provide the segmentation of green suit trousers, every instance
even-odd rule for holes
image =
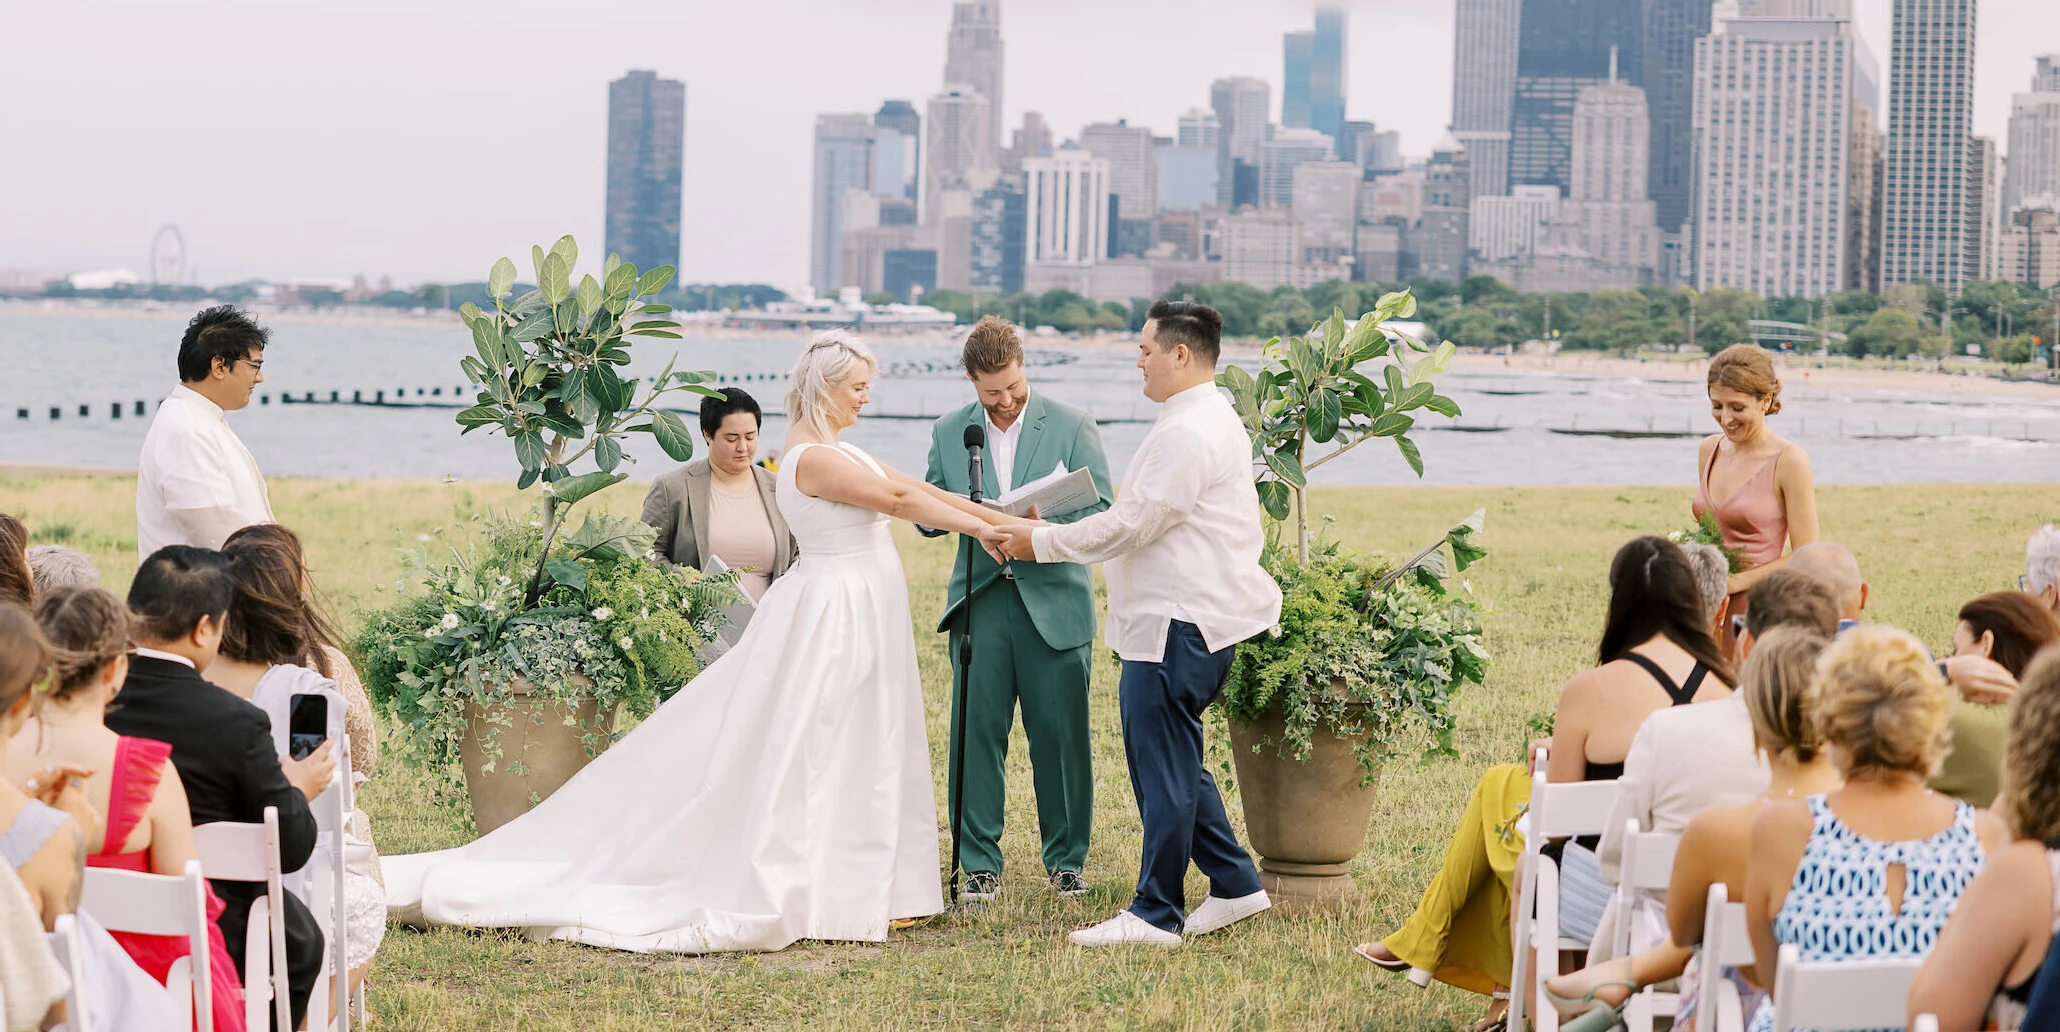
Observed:
[[[1019,700],[1028,743],[1042,844],[1042,860],[1048,873],[1082,870],[1087,855],[1093,811],[1093,780],[1088,722],[1088,696],[1092,643],[1059,651],[1048,646],[1031,621],[1014,581],[999,577],[974,597],[971,607],[973,646],[967,702],[961,866],[968,873],[1000,873],[1004,867],[998,843],[1004,826],[1006,753]],[[950,628],[950,650],[955,676],[963,676],[958,661],[965,626],[963,617]],[[948,805],[955,805],[961,790],[956,771],[951,771]],[[955,689],[952,728],[954,749],[960,723]]]

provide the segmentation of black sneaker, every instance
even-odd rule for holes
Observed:
[[[1062,870],[1051,875],[1050,883],[1054,892],[1063,897],[1079,897],[1087,895],[1091,886],[1079,871]]]
[[[999,879],[997,874],[989,872],[973,872],[967,875],[961,886],[961,896],[968,901],[984,903],[993,901],[999,893]]]

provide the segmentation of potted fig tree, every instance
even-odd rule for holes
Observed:
[[[1258,494],[1271,523],[1263,563],[1283,590],[1280,632],[1241,644],[1217,708],[1227,720],[1239,797],[1267,890],[1287,903],[1306,905],[1356,896],[1350,865],[1363,848],[1383,762],[1412,747],[1429,756],[1453,754],[1453,698],[1466,683],[1481,683],[1487,658],[1470,592],[1447,592],[1446,580],[1486,555],[1474,538],[1483,525],[1479,510],[1403,563],[1353,551],[1321,533],[1312,538],[1307,475],[1370,440],[1392,439],[1409,466],[1421,477],[1422,455],[1410,435],[1421,413],[1458,416],[1459,406],[1435,390],[1454,350],[1449,342],[1433,349],[1385,324],[1414,313],[1412,296],[1391,292],[1353,325],[1338,310],[1303,337],[1270,340],[1257,376],[1233,365],[1218,376],[1251,434]]]
[[[479,833],[489,832],[546,798],[610,743],[619,716],[641,718],[695,674],[697,650],[720,629],[722,607],[735,602],[734,577],[705,579],[649,560],[656,533],[636,519],[590,513],[571,530],[571,509],[625,479],[623,438],[643,432],[675,461],[690,458],[693,443],[682,418],[659,403],[678,394],[714,395],[711,373],[666,371],[647,383],[624,375],[633,338],[678,338],[668,306],[650,301],[672,277],[670,266],[642,272],[611,254],[600,276],[569,282],[578,248],[568,235],[548,249],[532,249],[536,287],[511,300],[517,272],[509,258],[495,262],[487,282],[492,311],[468,303],[459,310],[475,345],[461,368],[479,388],[476,404],[456,414],[462,433],[497,429],[511,441],[519,467],[518,488],[537,491],[533,516],[480,513],[427,548],[403,554],[407,571],[393,603],[367,616],[356,642],[367,685],[385,710],[411,731],[407,752],[433,769],[447,799],[467,798]]]

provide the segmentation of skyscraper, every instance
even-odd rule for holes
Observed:
[[[2039,204],[2060,210],[2060,54],[2038,57],[2032,92],[2013,94],[2008,134],[2008,156],[2002,196],[2002,210],[2007,219],[2034,198],[2044,198]]]
[[[1884,166],[1883,288],[1922,281],[1956,295],[1967,274],[1968,163],[1973,87],[1975,28],[1975,0],[1893,0],[1888,128]]]
[[[887,100],[873,117],[876,141],[873,188],[883,196],[897,197],[912,203],[919,200],[921,145],[920,139],[921,117],[910,102],[903,100]]]
[[[1296,31],[1283,34],[1283,55],[1284,73],[1280,125],[1293,128],[1310,128],[1312,118],[1311,100],[1313,72],[1314,33],[1309,31]]]
[[[1475,196],[1498,196],[1508,194],[1512,107],[1516,86],[1519,45],[1520,0],[1457,0],[1452,136],[1468,151]]]
[[[1026,178],[1025,257],[1028,264],[1094,265],[1107,255],[1108,223],[1108,164],[1078,146],[1062,148],[1049,157],[1024,159],[1024,173]]]
[[[1150,220],[1158,210],[1157,187],[1157,167],[1151,130],[1145,127],[1131,127],[1125,119],[1112,123],[1095,123],[1081,129],[1080,143],[1090,154],[1108,163],[1109,189],[1117,204],[1117,218],[1125,220]]]
[[[1340,7],[1322,6],[1315,11],[1315,27],[1312,39],[1308,101],[1310,114],[1308,126],[1332,138],[1339,148],[1336,154],[1341,160],[1352,160],[1345,150],[1346,40],[1346,15]]]
[[[1409,235],[1417,264],[1412,275],[1458,283],[1466,277],[1472,191],[1469,156],[1462,145],[1449,134],[1436,145],[1424,171],[1422,217]]]
[[[945,192],[982,190],[992,182],[980,173],[997,172],[996,155],[991,149],[991,105],[988,97],[965,85],[952,85],[929,100],[923,177],[921,219],[928,226],[944,215],[938,203]]]
[[[1523,0],[1511,121],[1510,183],[1554,185],[1570,193],[1571,123],[1574,104],[1583,89],[1611,80],[1613,65],[1629,85],[1641,85],[1644,0]]]
[[[1257,203],[1256,172],[1260,164],[1269,117],[1270,87],[1262,80],[1244,77],[1217,79],[1211,86],[1211,104],[1219,124],[1218,203],[1225,207]],[[1252,184],[1248,196],[1238,194],[1239,168],[1249,169],[1244,178]]]
[[[1039,112],[1029,111],[1024,113],[1022,124],[1013,132],[1011,146],[1005,151],[1003,166],[1006,171],[1013,173],[1021,171],[1021,161],[1033,157],[1049,157],[1053,150],[1053,139],[1049,126]]]
[[[1001,145],[1001,123],[1004,117],[1003,96],[1004,48],[1000,32],[1001,0],[973,0],[954,3],[944,78],[947,89],[954,84],[964,84],[987,98],[990,114],[986,144],[990,155],[998,155]]]
[[[609,85],[604,249],[643,269],[680,263],[685,87],[681,81],[659,78],[654,71],[634,70]]]
[[[1964,275],[1967,281],[1981,281],[1995,278],[1997,235],[2000,230],[1997,152],[1993,138],[1977,135],[1969,137],[1967,196],[1965,207]]]
[[[1027,199],[1023,184],[1005,177],[975,198],[971,237],[971,290],[977,294],[1007,294],[1021,292],[1024,288]]]
[[[1637,77],[1646,95],[1650,114],[1651,138],[1647,194],[1656,206],[1657,224],[1668,233],[1677,232],[1688,219],[1693,187],[1692,128],[1695,41],[1711,32],[1712,0],[1650,0],[1645,12],[1643,67]]]
[[[1363,172],[1355,163],[1324,160],[1300,164],[1292,171],[1291,206],[1294,219],[1302,225],[1302,245],[1307,249],[1324,249],[1328,254],[1300,256],[1298,260],[1333,261],[1352,250],[1358,214],[1358,202]]]
[[[1660,264],[1661,234],[1656,221],[1656,205],[1648,196],[1649,163],[1652,153],[1650,104],[1643,89],[1614,81],[1584,89],[1575,103],[1570,164],[1571,193],[1560,217],[1578,222],[1578,251],[1588,256],[1596,285],[1647,279]]]
[[[1175,143],[1178,147],[1204,149],[1214,152],[1219,148],[1221,123],[1215,112],[1203,109],[1192,109],[1179,117]]]
[[[1295,168],[1303,163],[1331,160],[1335,153],[1335,143],[1331,138],[1312,129],[1296,129],[1283,127],[1276,130],[1272,138],[1263,143],[1260,167],[1259,206],[1264,207],[1289,207],[1293,204]]]
[[[1871,59],[1849,20],[1834,18],[1744,17],[1720,20],[1711,35],[1698,42],[1693,107],[1695,198],[1692,220],[1692,283],[1701,290],[1727,286],[1766,296],[1815,296],[1850,288],[1850,265],[1868,241],[1852,232],[1855,181],[1849,163],[1868,159],[1872,137],[1853,123],[1873,123]]]
[[[870,192],[873,188],[874,148],[874,121],[863,113],[819,115],[814,132],[814,177],[811,218],[811,283],[818,293],[832,296],[848,279],[842,265],[848,191]],[[877,203],[875,199],[873,223],[877,224]]]

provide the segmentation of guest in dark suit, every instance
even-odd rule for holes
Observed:
[[[328,743],[301,762],[282,757],[274,750],[270,721],[261,709],[200,677],[218,650],[233,591],[228,561],[219,552],[173,544],[150,555],[136,573],[127,600],[136,618],[134,636],[137,649],[117,705],[107,714],[106,725],[117,733],[170,743],[172,760],[185,787],[193,825],[222,821],[258,823],[267,806],[278,808],[282,869],[289,872],[306,865],[316,842],[316,824],[307,802],[329,784],[335,766]],[[309,996],[321,972],[322,932],[306,906],[289,893],[285,900],[287,968],[294,1025],[303,1021]],[[239,970],[243,970],[246,927],[252,902],[265,892],[261,884],[215,881],[214,890],[226,906],[218,921]]]
[[[796,556],[795,541],[776,503],[776,474],[755,464],[762,413],[759,404],[744,390],[724,387],[724,399],[702,398],[699,422],[709,453],[657,478],[644,502],[641,519],[659,532],[654,549],[662,562],[703,570],[711,556],[721,558],[727,567],[745,570],[738,587],[755,604],[773,580],[784,574]]]

